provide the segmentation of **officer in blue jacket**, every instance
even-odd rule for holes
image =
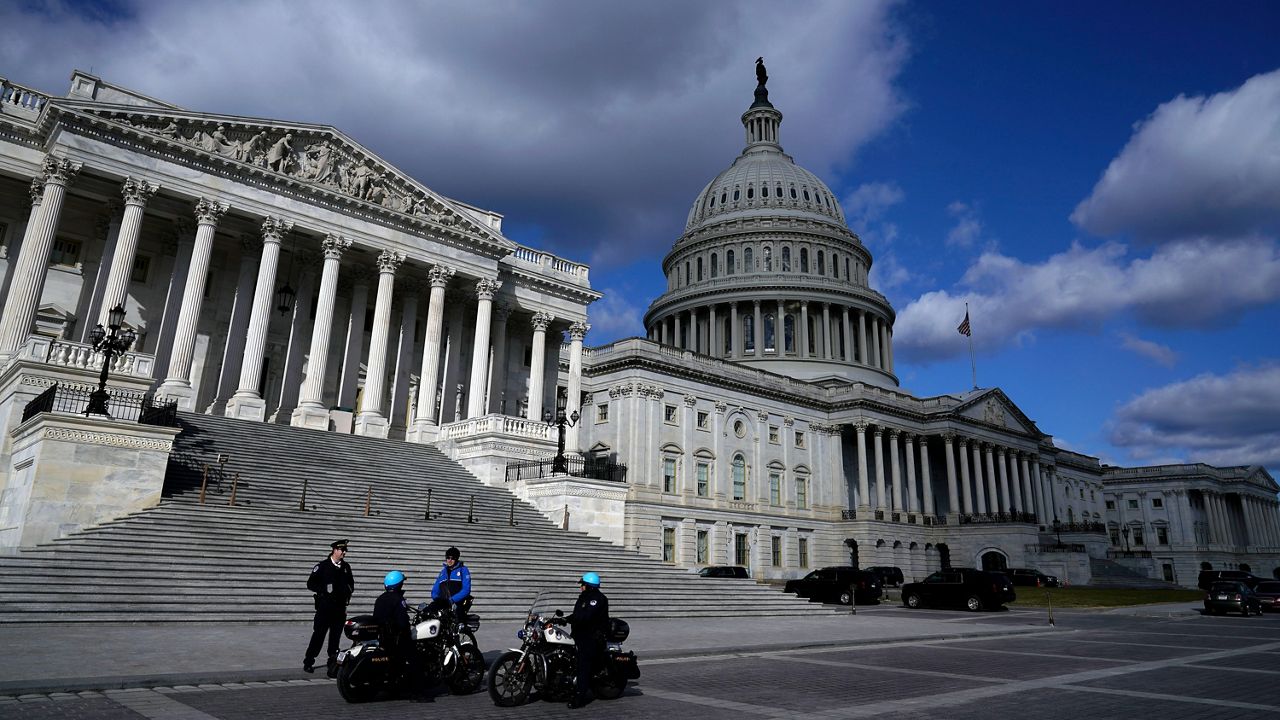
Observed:
[[[460,559],[460,551],[455,547],[451,547],[446,550],[444,563],[432,588],[432,608],[453,608],[457,623],[465,622],[465,616],[472,603],[471,592],[471,578],[470,571]]]

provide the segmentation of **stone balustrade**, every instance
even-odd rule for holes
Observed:
[[[76,368],[90,370],[100,370],[102,366],[102,355],[94,351],[89,344],[51,338],[37,335],[29,337],[15,358],[29,360],[52,366]],[[154,355],[134,352],[128,352],[114,357],[110,370],[112,374],[124,375],[141,378],[152,378],[155,362]]]
[[[489,434],[498,434],[538,440],[552,440],[553,428],[544,422],[495,414],[491,414],[442,425],[440,431],[440,439],[445,440],[459,440]]]
[[[510,257],[522,264],[529,264],[550,269],[554,271],[568,275],[584,285],[588,283],[589,275],[589,266],[573,262],[545,252],[521,246],[517,246]]]
[[[0,113],[9,112],[15,110],[39,114],[50,97],[29,88],[16,84],[0,77]]]

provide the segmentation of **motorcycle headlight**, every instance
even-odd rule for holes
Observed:
[[[524,629],[521,629],[517,631],[517,638],[521,640],[525,638],[526,634]]]

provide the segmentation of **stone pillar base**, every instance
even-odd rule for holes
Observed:
[[[266,401],[255,393],[249,392],[244,394],[238,393],[228,400],[223,414],[227,417],[250,420],[261,422],[265,420],[266,412]]]
[[[326,431],[330,430],[330,418],[328,409],[318,405],[304,405],[293,410],[290,420],[290,425],[294,426]]]
[[[438,439],[440,429],[437,425],[427,422],[416,421],[407,429],[406,440],[413,443],[425,444],[434,443]]]
[[[195,410],[196,391],[190,384],[176,380],[166,379],[155,392],[156,403],[177,401],[179,410],[191,412]]]
[[[379,414],[374,412],[362,412],[356,417],[354,429],[354,434],[358,435],[381,438],[387,438],[389,433],[390,425],[387,419]]]

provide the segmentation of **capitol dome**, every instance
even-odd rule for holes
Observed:
[[[685,230],[663,261],[668,290],[652,303],[644,318],[648,337],[661,343],[805,380],[861,381],[887,387],[898,386],[893,370],[892,335],[894,312],[887,299],[867,284],[872,257],[848,226],[837,199],[826,184],[784,152],[778,138],[782,115],[769,101],[763,64],[758,64],[755,101],[741,117],[747,143],[739,156],[701,190],[691,207]]]

